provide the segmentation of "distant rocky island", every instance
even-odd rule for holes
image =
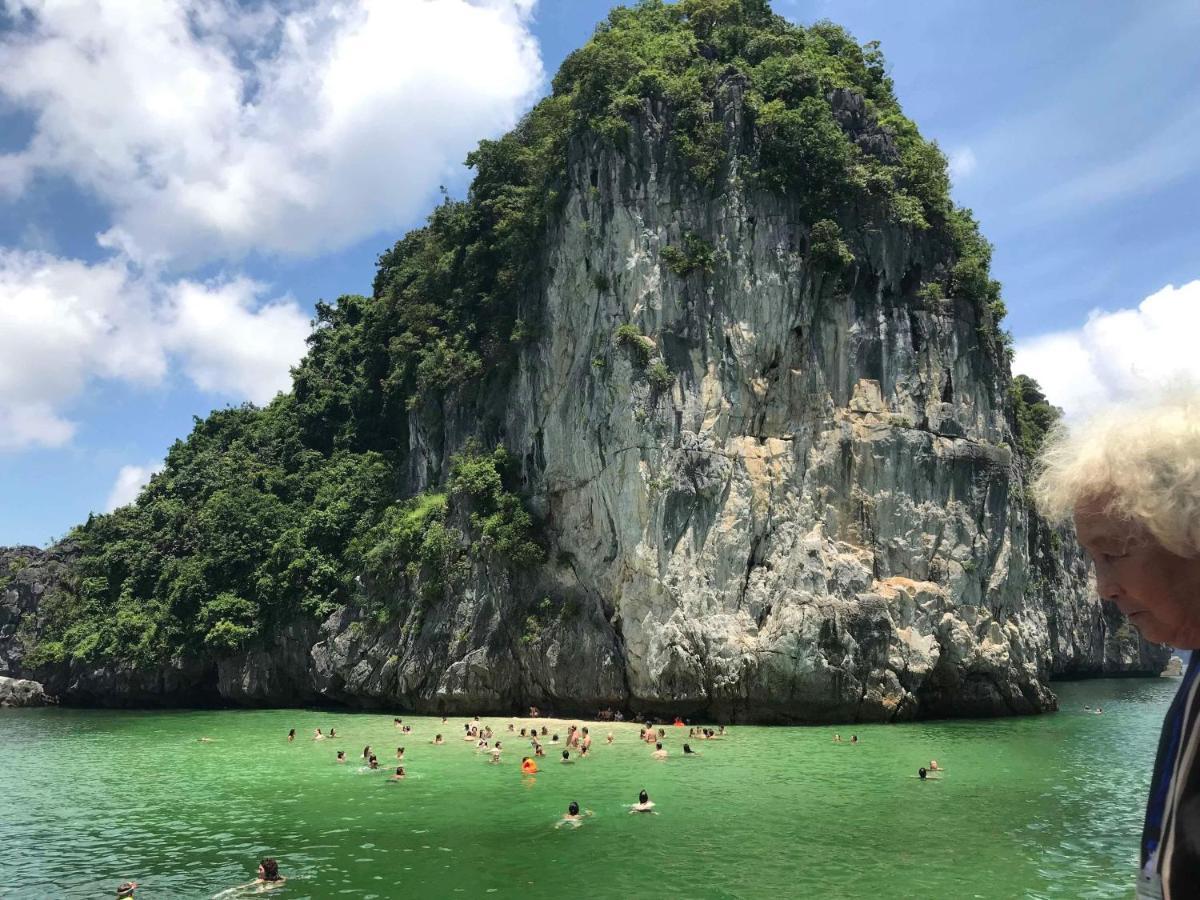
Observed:
[[[445,202],[380,258],[372,294],[323,303],[291,391],[266,406],[216,410],[175,446],[135,504],[86,521],[55,547],[0,550],[0,676],[34,680],[64,703],[100,705],[330,704],[427,712],[501,713],[532,705],[573,714],[605,708],[746,722],[874,721],[1031,713],[1053,709],[1052,677],[1161,672],[1170,652],[1148,644],[1097,600],[1087,565],[1070,532],[1048,528],[1027,501],[1028,468],[1055,411],[1031,380],[1013,376],[999,284],[989,276],[990,250],[970,213],[951,202],[945,157],[901,112],[879,50],[826,21],[803,29],[771,13],[767,0],[683,0],[616,10],[556,74],[552,90],[509,135],[479,143],[469,197]]]

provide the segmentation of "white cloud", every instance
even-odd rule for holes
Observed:
[[[61,446],[74,436],[69,407],[91,380],[107,380],[142,386],[161,385],[175,362],[199,388],[236,400],[267,401],[287,385],[289,368],[302,357],[309,326],[307,314],[290,298],[263,299],[267,288],[245,279],[220,279],[204,283],[165,280],[138,270],[121,258],[90,264],[30,251],[0,250],[0,450]]]
[[[266,287],[243,277],[231,281],[206,284],[183,281],[171,287],[171,322],[169,342],[180,354],[184,371],[198,387],[207,391],[247,398],[258,404],[265,404],[279,392],[290,389],[290,367],[299,361],[304,352],[311,324],[291,299],[278,299],[259,306],[258,299]]]
[[[951,177],[955,182],[959,182],[970,176],[977,166],[977,161],[974,153],[970,147],[961,147],[951,153],[949,157],[949,170]]]
[[[91,377],[114,378],[141,384],[158,382],[166,372],[166,360],[156,336],[155,309],[145,285],[129,275],[123,263],[113,262],[91,265],[32,252],[0,250],[0,449],[14,449],[29,446],[60,446],[71,439],[75,427],[60,414],[64,402],[77,395]]]
[[[135,501],[141,490],[149,481],[151,477],[162,469],[162,463],[148,463],[144,465],[126,465],[121,468],[107,498],[105,510],[109,512]]]
[[[1028,374],[1040,383],[1050,402],[1062,407],[1069,418],[1080,417],[1110,402],[1124,400],[1181,379],[1200,384],[1200,356],[1195,349],[1195,336],[1200,333],[1200,279],[1177,288],[1170,284],[1142,301],[1136,309],[1123,309],[1112,312],[1094,310],[1080,329],[1049,334],[1017,343],[1012,371]]]
[[[35,125],[26,146],[0,155],[0,196],[36,191],[39,173],[70,178],[105,205],[112,219],[98,241],[111,258],[90,263],[55,256],[53,238],[26,228],[22,250],[0,248],[0,451],[68,444],[75,433],[74,406],[87,384],[98,379],[154,387],[178,370],[203,390],[234,400],[266,401],[289,385],[289,368],[302,357],[309,316],[289,297],[269,297],[266,286],[236,275],[205,282],[179,277],[200,264],[250,253],[315,253],[343,246],[380,229],[399,227],[419,214],[431,189],[462,161],[479,137],[511,127],[543,81],[540,53],[529,27],[535,0],[289,0],[285,3],[225,0],[0,0],[11,27],[0,31],[0,106],[29,113]]]
[[[65,175],[100,197],[113,210],[113,225],[101,242],[142,262],[158,260],[187,265],[255,250],[302,254],[337,248],[382,228],[396,227],[418,214],[430,191],[482,136],[509,128],[532,99],[544,76],[537,44],[528,28],[534,0],[305,0],[279,8],[224,0],[163,0],[151,4],[116,0],[7,0],[6,8],[25,24],[0,37],[0,97],[37,115],[37,123],[28,147],[0,158],[0,189],[19,194],[38,170]]]
[[[23,449],[32,446],[57,447],[69,443],[75,432],[74,424],[61,417],[47,403],[15,400],[0,402],[0,451]]]

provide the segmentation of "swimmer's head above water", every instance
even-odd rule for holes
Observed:
[[[274,858],[263,858],[260,863],[258,870],[258,877],[260,881],[269,882],[273,882],[281,880],[279,873],[278,864]]]
[[[579,815],[580,809],[579,805],[576,801],[572,801],[569,805],[568,809],[568,813],[573,816]]]

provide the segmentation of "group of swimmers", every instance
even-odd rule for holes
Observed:
[[[523,775],[536,775],[539,771],[537,759],[546,755],[542,737],[552,744],[560,743],[559,733],[551,733],[547,725],[517,728],[515,719],[507,725],[508,732],[529,741],[534,755],[522,757],[520,769]],[[464,723],[463,742],[475,742],[477,752],[485,752],[493,765],[500,762],[504,746],[501,740],[492,741],[494,733],[489,725],[481,724],[477,715],[472,723]],[[561,764],[574,764],[572,749],[576,754],[576,759],[587,759],[594,739],[588,727],[571,724],[567,728],[561,759]],[[651,722],[646,722],[639,732],[639,739],[656,746],[651,756],[665,760],[667,752],[663,745],[665,730],[661,728],[656,730]],[[591,810],[580,811],[579,803],[572,801],[556,828],[568,824],[578,828],[584,817],[593,815]],[[695,739],[713,739],[725,736],[725,726],[720,726],[719,730],[692,727],[688,737]],[[639,792],[639,802],[628,807],[631,813],[654,812],[654,805],[645,789]],[[379,770],[378,757],[367,744],[361,754],[365,771]],[[413,734],[412,728],[396,717],[393,725],[404,734]],[[406,777],[404,766],[398,764],[390,780],[399,781]],[[702,756],[685,741],[682,753],[686,756]],[[347,762],[345,750],[337,750],[336,762],[343,765]],[[446,744],[442,734],[438,732],[430,743],[436,746]],[[396,750],[397,763],[404,761],[406,749],[400,745]],[[615,735],[609,731],[605,743],[614,744]],[[288,732],[288,742],[295,740],[295,728]],[[683,726],[682,720],[676,719],[676,725]],[[331,728],[330,736],[336,734]]]
[[[546,756],[545,744],[560,744],[560,736],[545,724],[518,728],[515,718],[507,725],[507,732],[516,739],[528,740],[532,754],[521,757],[520,772],[527,777],[539,774],[538,759]],[[473,721],[463,725],[463,743],[475,743],[476,752],[487,754],[490,763],[500,763],[504,749],[503,742],[496,738],[490,725],[481,724],[477,715]],[[561,764],[573,764],[578,760],[588,758],[593,739],[588,726],[568,725],[560,760]],[[682,744],[682,754],[686,759],[704,755],[692,748],[690,741],[721,739],[727,735],[724,725],[714,728],[689,726],[688,741]],[[648,721],[639,729],[639,740],[654,746],[651,757],[661,760],[668,758],[668,752],[664,745],[666,730]],[[590,809],[582,809],[577,801],[572,801],[555,827],[580,827],[585,818],[594,815]],[[657,813],[647,791],[642,789],[637,802],[628,806],[629,813]],[[932,759],[927,767],[919,767],[917,776],[921,781],[936,780],[944,770]],[[379,769],[378,759],[369,745],[363,748],[362,757],[368,770]],[[848,742],[835,732],[834,743],[857,745],[859,741],[857,734],[851,735]],[[394,726],[404,734],[413,734],[412,728],[397,717]],[[406,775],[404,765],[397,765],[392,781],[402,781]],[[436,746],[445,744],[443,734],[438,732],[430,743]],[[404,760],[405,748],[400,745],[395,753],[398,764]],[[337,763],[346,763],[345,751],[337,751]],[[609,731],[605,743],[612,745],[615,735]],[[673,724],[678,727],[688,727],[678,717]],[[294,728],[288,735],[289,742],[294,740]],[[331,728],[329,737],[336,733]],[[443,716],[442,725],[448,721]]]
[[[558,828],[569,825],[573,827],[579,827],[585,817],[591,817],[594,813],[589,809],[581,810],[577,801],[571,801],[568,806],[567,810],[555,827]],[[629,805],[628,810],[630,814],[641,813],[648,813],[658,815],[655,811],[655,803],[649,799],[648,792],[643,788],[639,793],[639,799],[637,803]]]
[[[312,740],[319,741],[327,739],[336,739],[337,736],[336,729],[330,728],[328,735],[324,735],[320,727],[316,728]],[[295,728],[291,728],[288,734],[288,743],[295,742],[296,732]],[[210,738],[201,738],[201,742],[211,742]]]

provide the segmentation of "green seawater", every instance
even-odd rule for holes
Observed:
[[[400,735],[388,715],[300,710],[127,712],[56,709],[0,711],[0,897],[112,897],[120,880],[137,878],[140,898],[208,897],[252,878],[259,856],[275,855],[289,880],[271,898],[484,896],[534,898],[567,896],[846,897],[893,898],[1130,897],[1140,826],[1159,727],[1178,680],[1146,679],[1058,684],[1061,713],[1031,718],[808,728],[732,727],[724,740],[692,742],[703,756],[682,758],[686,729],[666,727],[670,759],[655,762],[637,738],[637,725],[613,726],[615,744],[604,744],[609,726],[595,725],[592,758],[566,767],[556,761],[562,746],[549,744],[537,777],[521,777],[519,763],[528,746],[505,732],[509,719],[488,718],[508,750],[496,767],[461,738],[464,719],[405,718],[416,734]],[[553,827],[572,799],[595,812],[579,829]],[[657,815],[630,815],[626,808],[644,786],[657,804]],[[947,770],[941,781],[922,783],[914,775],[932,757]],[[406,781],[389,783],[397,745],[405,745]],[[358,762],[365,743],[380,756],[381,771],[362,771]],[[313,729],[333,726],[339,739],[314,742]],[[857,746],[832,743],[833,732],[859,735]],[[335,749],[346,749],[349,765],[335,764]],[[429,745],[438,730],[448,738],[445,747]],[[1102,716],[1084,712],[1084,704],[1104,707]]]

